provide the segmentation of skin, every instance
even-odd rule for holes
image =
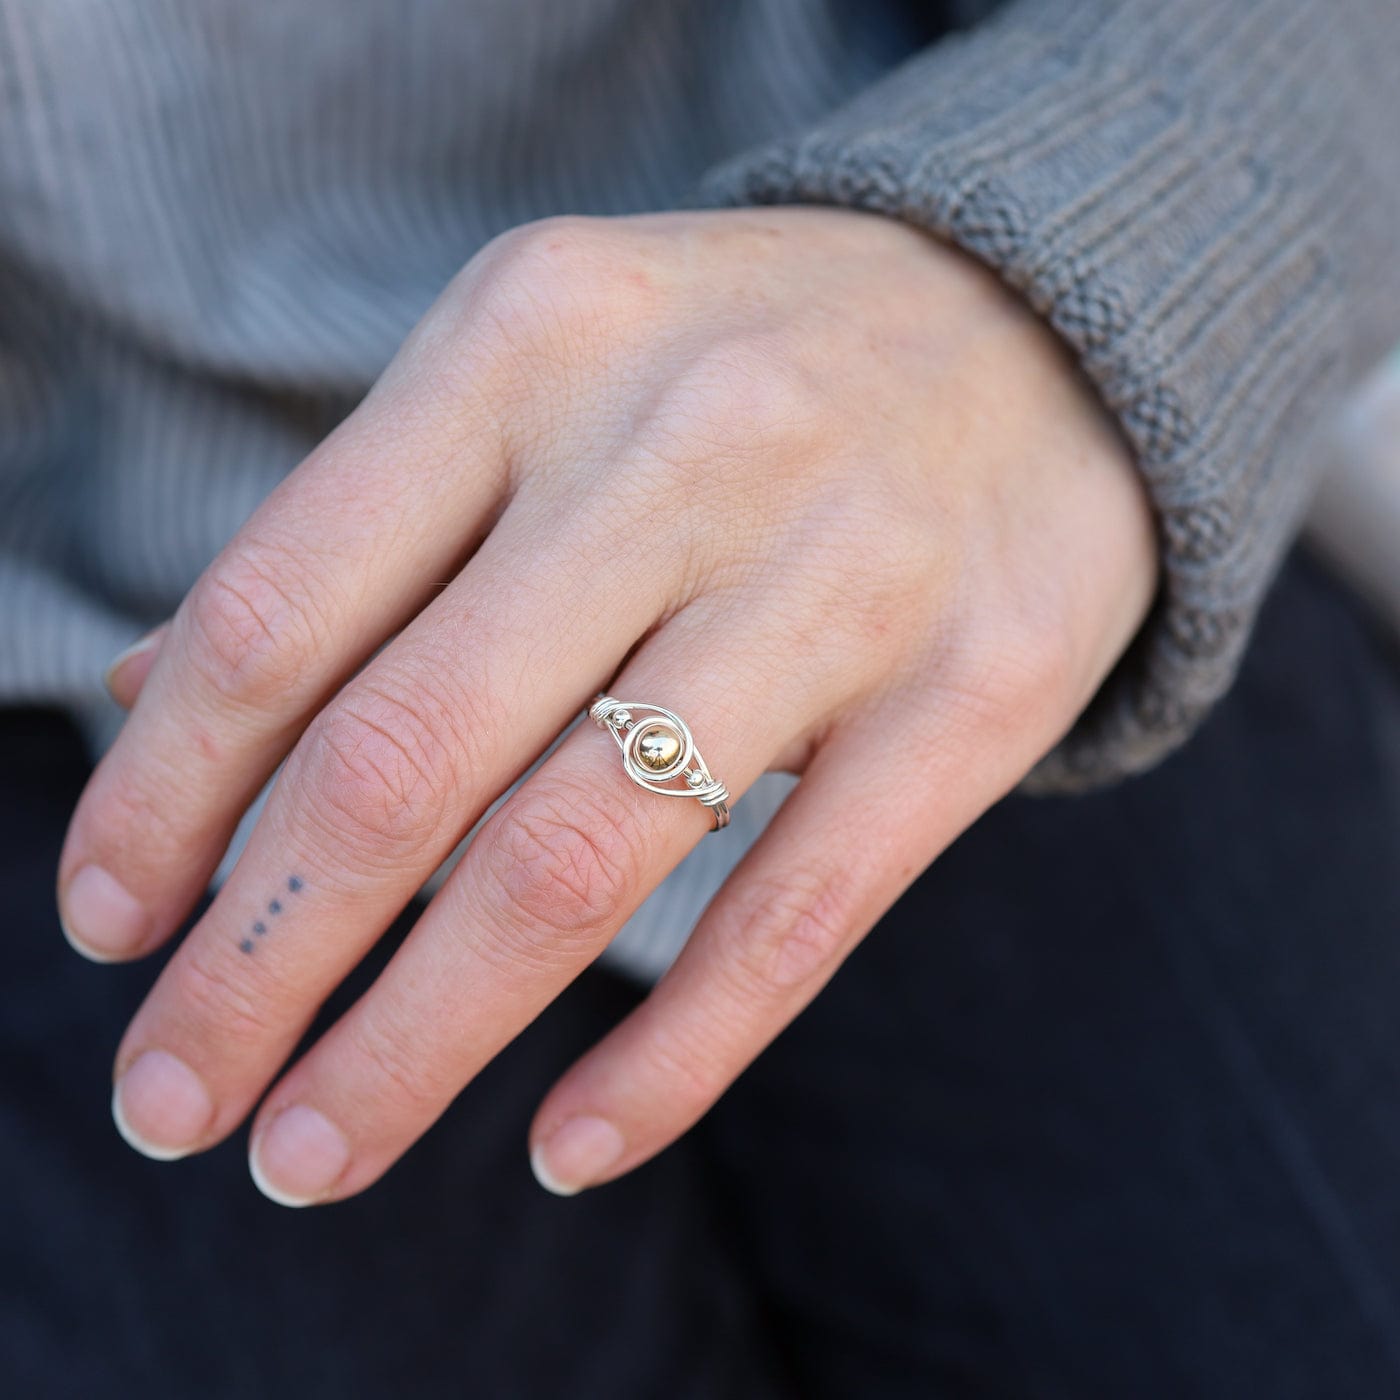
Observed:
[[[75,808],[57,884],[66,932],[79,949],[104,960],[139,958],[171,937],[204,890],[240,815],[278,763],[287,760],[238,866],[159,975],[116,1051],[114,1113],[132,1144],[164,1158],[210,1148],[255,1113],[249,1156],[258,1185],[289,1205],[346,1198],[378,1180],[474,1075],[594,959],[624,921],[713,824],[706,808],[649,794],[625,777],[612,737],[585,720],[487,821],[375,985],[294,1064],[285,1063],[317,1008],[482,813],[600,691],[675,709],[735,803],[766,769],[804,778],[704,913],[684,952],[648,998],[562,1076],[538,1107],[528,1142],[540,1180],[564,1193],[623,1175],[679,1137],[814,996],[902,890],[1067,731],[1142,623],[1158,583],[1152,515],[1131,455],[1051,331],[973,260],[899,221],[840,209],[783,208],[538,221],[496,239],[453,280],[358,409],[275,490],[202,575],[168,624],[114,667],[109,684],[132,713]]]

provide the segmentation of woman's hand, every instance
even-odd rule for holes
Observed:
[[[640,1007],[564,1075],[535,1115],[530,1142],[542,1180],[567,1191],[624,1174],[680,1135],[819,989],[880,915],[953,838],[1020,778],[1072,723],[1143,620],[1157,579],[1151,516],[1134,464],[1049,331],[971,259],[892,219],[831,208],[773,209],[539,221],[495,240],[454,280],[359,408],[278,487],[198,581],[159,640],[113,677],[119,693],[150,667],[131,716],[82,795],[60,860],[60,905],[72,941],[100,959],[136,958],[167,940],[204,890],[239,817],[279,761],[290,755],[237,867],[161,973],[119,1046],[114,1111],[131,1141],[155,1157],[200,1151],[231,1133],[279,1071],[320,1004],[480,816],[599,691],[676,710],[735,802],[765,769],[805,776],[709,907],[675,966]],[[699,801],[658,798],[627,779],[611,736],[585,721],[495,811],[377,982],[270,1091],[252,1129],[253,1172],[273,1197],[295,1203],[343,1198],[376,1181],[488,1060],[574,978],[713,823]]]

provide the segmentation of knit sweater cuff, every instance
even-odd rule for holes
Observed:
[[[693,201],[712,205],[823,202],[881,212],[921,225],[990,265],[1058,330],[1123,431],[1143,472],[1157,517],[1163,581],[1149,620],[1069,734],[1029,775],[1026,786],[1057,791],[1093,786],[1153,764],[1184,739],[1231,683],[1259,603],[1299,523],[1313,483],[1307,432],[1372,346],[1349,284],[1361,274],[1400,332],[1400,268],[1377,216],[1376,161],[1386,161],[1383,110],[1357,116],[1343,95],[1367,80],[1356,68],[1374,23],[1376,45],[1394,48],[1389,0],[1257,0],[1016,0],[982,25],[921,51],[815,128],[743,154],[706,174]]]

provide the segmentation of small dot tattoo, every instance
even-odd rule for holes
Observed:
[[[287,877],[286,886],[291,893],[296,893],[302,890],[305,882],[301,876],[293,874]],[[260,938],[269,933],[269,924],[262,919],[257,919],[251,924],[252,933]],[[279,898],[271,898],[267,905],[267,913],[274,916],[282,914],[284,906]],[[253,939],[245,937],[239,942],[240,949],[245,953],[252,953],[256,945]]]

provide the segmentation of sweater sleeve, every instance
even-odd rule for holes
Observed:
[[[1058,330],[1125,434],[1147,483],[1158,523],[1162,582],[1148,621],[1073,729],[1027,778],[1026,788],[1064,791],[1094,786],[1152,765],[1185,739],[1232,682],[1257,609],[1306,509],[1319,456],[1308,434],[1349,384],[1400,335],[1400,0],[1013,0],[985,21],[919,52],[814,127],[742,154],[705,174],[691,202],[712,205],[824,202],[876,211],[913,222],[989,264]]]

